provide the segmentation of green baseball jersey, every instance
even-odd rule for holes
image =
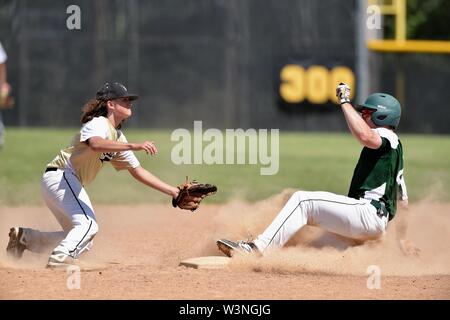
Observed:
[[[348,196],[357,199],[364,198],[366,199],[380,201],[384,203],[389,214],[389,221],[395,216],[396,210],[396,204],[398,196],[403,200],[407,200],[407,194],[405,181],[403,175],[403,154],[402,145],[397,135],[392,131],[385,128],[372,129],[380,135],[382,142],[381,146],[377,150],[364,147],[362,151],[354,172],[349,191]]]
[[[69,169],[73,171],[78,178],[82,185],[86,185],[93,181],[97,174],[103,166],[105,162],[110,162],[116,170],[120,170],[139,167],[140,163],[132,151],[109,152],[105,153],[93,151],[85,142],[91,137],[98,136],[104,139],[109,140],[123,142],[128,142],[125,136],[121,131],[116,129],[107,118],[101,116],[94,118],[83,125],[79,133],[74,136],[69,146],[61,151],[46,167],[54,167],[62,169]]]

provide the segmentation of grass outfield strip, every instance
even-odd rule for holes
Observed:
[[[164,131],[124,129],[129,141],[154,140],[159,148],[158,156],[152,158],[141,152],[135,152],[143,166],[163,180],[174,185],[181,183],[186,175],[199,181],[214,183],[218,186],[218,194],[208,199],[209,203],[226,201],[237,196],[250,201],[262,199],[289,187],[298,189],[328,191],[341,194],[346,194],[361,147],[351,135],[346,133],[281,133],[280,138],[279,172],[272,176],[260,176],[260,165],[174,165],[170,159],[171,150],[177,143],[170,141],[171,130]],[[40,178],[47,163],[51,161],[60,149],[67,145],[77,128],[67,129],[28,129],[6,128],[6,144],[0,152],[0,204],[9,206],[42,204],[40,193]],[[400,135],[404,147],[405,165],[405,175],[411,202],[430,196],[437,200],[450,200],[450,194],[445,191],[450,189],[450,136],[414,135]],[[99,174],[96,180],[86,188],[94,204],[99,203],[122,204],[170,201],[166,196],[137,182],[125,171],[118,173],[108,164]]]

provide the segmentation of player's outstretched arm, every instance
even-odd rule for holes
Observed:
[[[112,152],[125,151],[130,150],[137,151],[144,150],[147,154],[156,155],[157,151],[156,145],[151,141],[146,141],[138,143],[123,142],[117,141],[107,140],[97,136],[89,138],[86,142],[91,149],[97,152]]]
[[[382,140],[378,133],[372,130],[367,124],[359,115],[350,103],[345,103],[341,105],[343,112],[350,130],[357,140],[363,145],[369,148],[373,149],[377,149],[382,145]]]
[[[127,169],[133,177],[140,182],[175,198],[178,196],[179,190],[178,188],[170,185],[162,181],[158,178],[142,167],[140,166],[133,169]]]
[[[375,131],[374,132],[353,107],[350,102],[350,87],[342,82],[336,89],[336,94],[340,102],[342,110],[344,114],[347,123],[351,132],[360,143],[369,148],[373,149],[377,149],[382,145],[382,140],[380,136]]]

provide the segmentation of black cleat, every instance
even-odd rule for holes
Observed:
[[[25,252],[26,246],[23,237],[23,228],[19,227],[12,227],[11,229],[10,227],[9,237],[9,241],[6,250],[8,255],[17,259],[19,259],[22,257],[24,250]]]
[[[221,239],[216,242],[219,249],[222,252],[229,257],[232,257],[236,251],[242,253],[250,254],[259,253],[259,251],[255,244],[252,242],[241,241],[235,242],[225,239]]]

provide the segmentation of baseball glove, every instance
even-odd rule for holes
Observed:
[[[210,184],[200,183],[194,180],[191,182],[188,181],[188,177],[186,177],[185,183],[177,187],[180,191],[177,197],[172,199],[172,203],[173,207],[178,207],[182,209],[194,211],[199,207],[200,203],[205,197],[216,193],[217,189],[215,185]]]

